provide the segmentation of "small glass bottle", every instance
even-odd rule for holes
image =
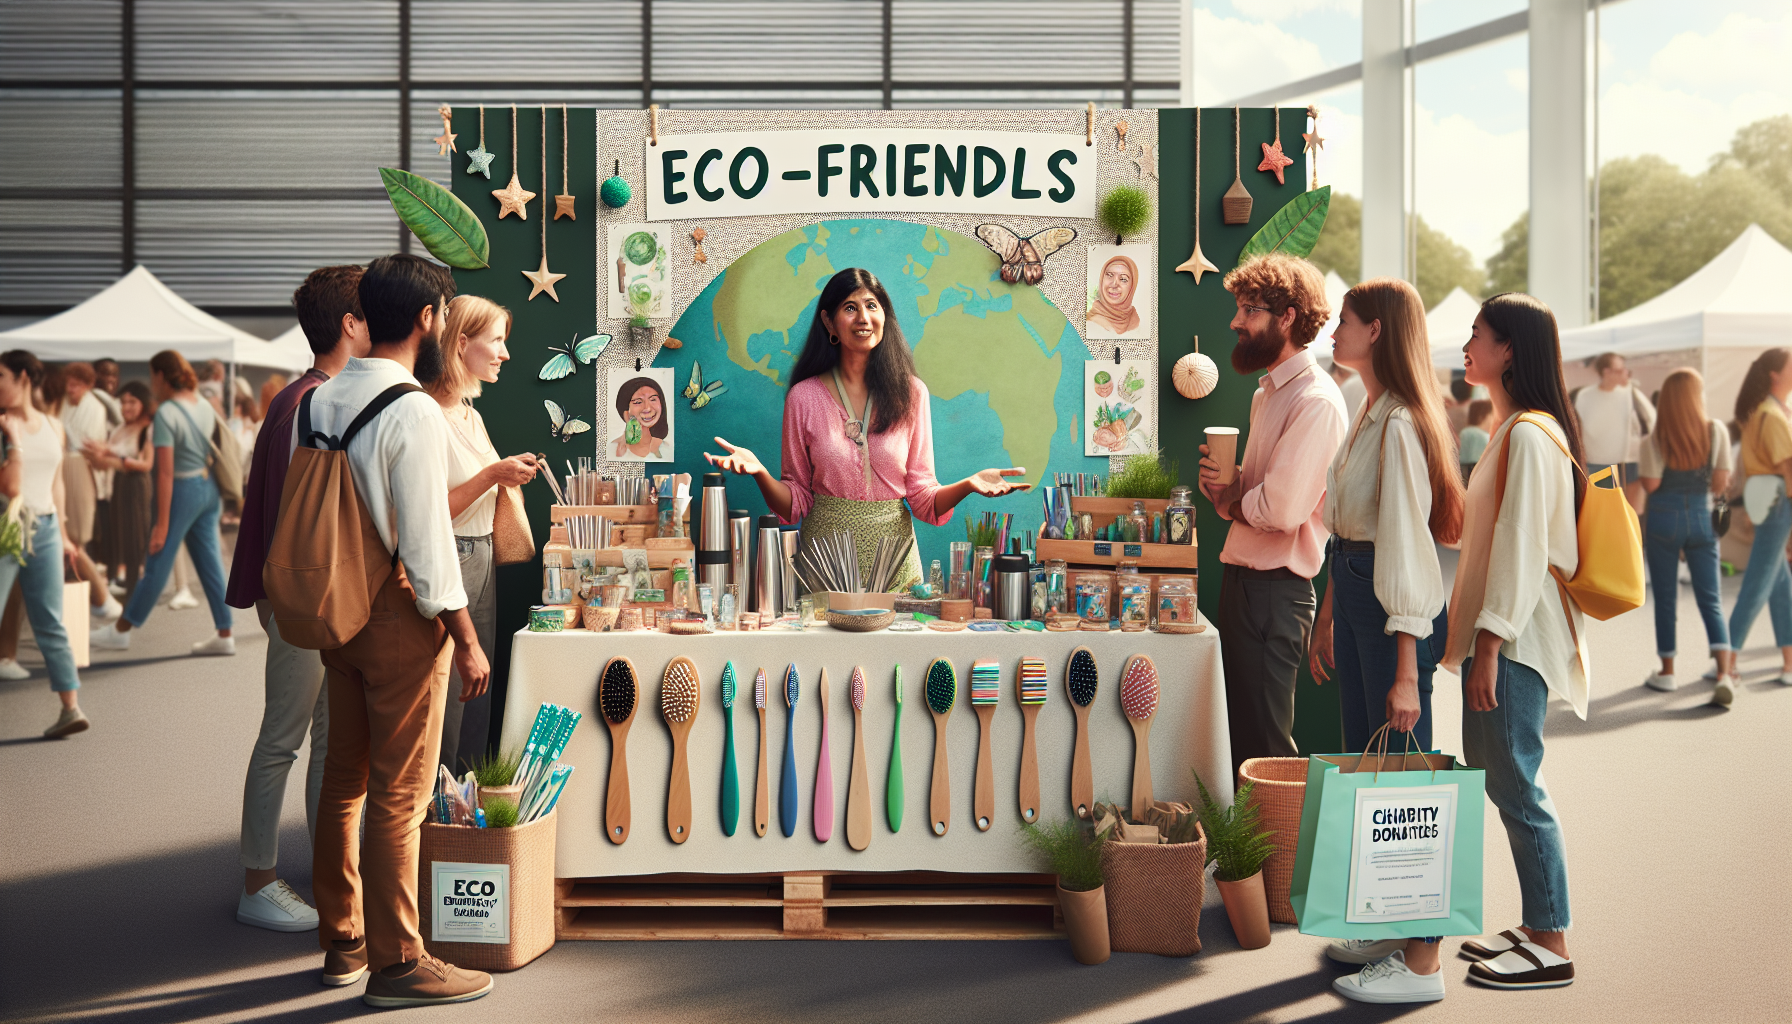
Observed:
[[[1150,534],[1150,516],[1146,511],[1142,500],[1134,500],[1131,513],[1127,517],[1127,534],[1123,539],[1127,541],[1136,542],[1148,541]]]
[[[550,536],[542,551],[543,578],[542,603],[550,605],[571,603],[576,582],[576,577],[571,567],[572,553],[567,527],[561,526],[550,526]]]
[[[1045,572],[1046,578],[1046,612],[1051,613],[1062,613],[1066,611],[1069,599],[1067,591],[1067,568],[1065,559],[1053,558],[1047,560]]]
[[[932,597],[936,599],[944,596],[945,590],[945,579],[940,560],[934,559],[931,563],[929,575],[929,582],[932,592]]]
[[[669,596],[674,610],[683,611],[692,608],[693,595],[691,573],[688,563],[682,559],[674,560],[671,571],[672,592]]]
[[[1178,485],[1171,488],[1169,505],[1165,513],[1165,543],[1192,546],[1195,536],[1195,510],[1193,506],[1191,489],[1185,485]]]
[[[732,631],[736,629],[737,609],[739,605],[740,583],[730,583],[725,586],[724,591],[718,603],[717,617],[721,630]]]
[[[974,594],[973,605],[977,607],[993,607],[993,574],[990,567],[994,557],[994,548],[989,546],[980,546],[975,549],[971,573],[971,587]]]
[[[947,596],[953,599],[970,599],[972,545],[968,542],[953,541],[949,545],[950,571],[950,590]]]
[[[1121,629],[1125,631],[1143,631],[1149,626],[1151,611],[1151,578],[1138,574],[1136,563],[1122,562],[1118,567],[1114,579],[1114,600]]]

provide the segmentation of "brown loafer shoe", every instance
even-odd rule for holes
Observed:
[[[382,971],[370,974],[363,1000],[367,1005],[380,1008],[396,1008],[462,1002],[480,998],[493,990],[493,980],[489,974],[457,968],[424,952],[408,972],[393,978]]]
[[[324,967],[321,979],[323,985],[333,987],[351,985],[368,973],[368,954],[364,938],[354,949],[345,951],[332,948],[326,951]]]

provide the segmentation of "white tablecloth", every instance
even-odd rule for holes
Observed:
[[[1089,718],[1095,799],[1129,803],[1135,742],[1119,700],[1119,674],[1129,655],[1150,654],[1161,676],[1160,703],[1149,738],[1155,798],[1195,801],[1194,768],[1218,798],[1229,801],[1232,787],[1225,690],[1217,631],[1210,626],[1200,634],[999,632],[849,633],[822,626],[799,632],[726,632],[687,638],[655,633],[517,633],[514,641],[503,732],[505,747],[521,747],[542,701],[569,706],[585,715],[562,759],[577,768],[558,806],[557,877],[585,877],[673,872],[900,871],[1020,872],[1045,870],[1021,841],[1018,796],[1022,719],[1016,694],[1017,661],[1024,656],[1042,657],[1048,665],[1049,696],[1036,721],[1042,817],[1048,820],[1072,816],[1069,786],[1075,723],[1063,678],[1069,655],[1078,644],[1091,648],[1101,681]],[[603,818],[612,742],[597,702],[597,677],[610,656],[628,656],[639,676],[640,704],[627,741],[633,818],[628,841],[619,847],[605,839]],[[689,738],[693,833],[682,846],[668,839],[665,814],[672,741],[659,709],[660,677],[671,658],[691,657],[700,674],[701,708]],[[947,726],[953,813],[947,836],[937,838],[927,829],[935,727],[924,699],[924,672],[935,657],[949,658],[959,675],[959,697]],[[992,720],[996,819],[987,833],[974,827],[972,804],[980,726],[967,698],[971,662],[996,658],[1002,666],[1001,702]],[[849,676],[855,664],[865,669],[868,685],[863,716],[874,825],[870,847],[857,853],[845,843],[845,813],[854,740]],[[802,691],[795,715],[799,827],[786,839],[778,823],[778,795],[788,713],[780,689],[785,665],[796,663]],[[734,836],[723,835],[719,815],[724,726],[719,679],[731,659],[739,685],[733,709],[741,814]],[[832,841],[816,841],[812,815],[821,728],[818,682],[823,666],[830,674],[829,723],[836,809]],[[893,666],[903,667],[902,747],[906,801],[901,831],[891,833],[884,808],[894,713]],[[768,673],[767,732],[770,826],[764,838],[754,835],[753,814],[759,745],[751,684],[760,667]]]

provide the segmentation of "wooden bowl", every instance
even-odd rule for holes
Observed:
[[[825,613],[825,620],[834,628],[851,632],[869,632],[886,628],[894,621],[895,613],[889,610],[880,610],[870,614],[856,613],[846,613],[831,611]]]

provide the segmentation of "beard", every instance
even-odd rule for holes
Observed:
[[[1277,323],[1272,323],[1262,331],[1243,329],[1237,331],[1237,342],[1230,358],[1234,370],[1242,374],[1258,372],[1272,365],[1288,340]]]
[[[427,388],[432,386],[439,381],[445,370],[445,358],[440,344],[435,339],[425,338],[420,341],[414,364],[413,375],[419,383]]]

